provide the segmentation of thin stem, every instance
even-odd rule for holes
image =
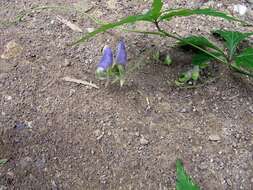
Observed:
[[[118,29],[124,32],[130,32],[144,34],[149,34],[153,35],[166,36],[164,33],[158,32],[149,31],[135,30],[128,29],[122,28],[120,28]]]
[[[225,64],[227,64],[227,62],[216,56],[204,49],[194,44],[183,39],[179,36],[177,36],[167,32],[160,28],[159,23],[157,22],[153,23],[155,24],[157,29],[159,29],[157,30],[165,35],[165,36],[173,38],[182,42],[186,43],[195,48],[205,53],[219,61]]]
[[[229,67],[230,69],[235,71],[239,73],[253,78],[253,73],[250,73],[242,70],[236,66],[232,64],[230,64]]]

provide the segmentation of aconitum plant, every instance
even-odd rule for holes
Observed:
[[[113,82],[120,81],[120,83],[121,87],[124,83],[125,73],[126,73],[127,57],[126,46],[123,38],[121,38],[117,46],[116,56],[115,58],[115,62],[113,62],[113,56],[112,49],[108,46],[106,46],[104,47],[102,56],[96,70],[96,75],[99,79],[103,80],[105,79],[110,80],[108,79],[113,79]]]
[[[194,55],[192,60],[193,68],[188,71],[183,73],[175,83],[180,86],[185,85],[189,81],[197,82],[201,77],[201,70],[209,66],[210,62],[214,61],[222,63],[228,66],[231,70],[253,78],[253,47],[248,47],[238,50],[240,43],[253,35],[253,32],[245,33],[237,31],[222,30],[210,31],[216,36],[220,38],[224,41],[224,46],[220,47],[206,37],[198,35],[191,35],[186,37],[182,37],[175,33],[170,33],[161,27],[161,22],[170,22],[176,17],[184,17],[196,15],[202,15],[216,17],[230,21],[239,22],[243,25],[253,25],[242,21],[226,13],[209,8],[197,9],[189,9],[185,8],[179,9],[164,9],[162,0],[153,0],[151,8],[148,12],[129,16],[121,19],[118,21],[110,23],[106,23],[103,21],[96,22],[100,25],[96,30],[87,34],[73,44],[77,44],[83,42],[100,33],[102,33],[112,29],[119,29],[123,31],[154,35],[165,38],[166,37],[176,39],[179,46],[187,46],[195,49],[196,54]],[[125,77],[126,51],[124,41],[120,40],[118,47],[118,51],[115,62],[110,69],[104,68],[102,63],[100,63],[102,69],[97,69],[100,71],[106,72],[107,79],[113,79],[114,82],[120,80],[122,86]],[[123,25],[136,23],[140,21],[152,23],[156,31],[131,30],[123,29]],[[167,66],[172,63],[169,57],[166,62]],[[99,20],[92,18],[96,21]]]

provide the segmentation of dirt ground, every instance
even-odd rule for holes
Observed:
[[[253,190],[253,91],[252,80],[231,73],[222,66],[216,66],[220,77],[211,83],[195,89],[179,89],[172,84],[179,73],[189,68],[191,55],[180,50],[168,48],[176,41],[151,36],[121,33],[126,40],[129,57],[129,66],[143,60],[150,63],[129,76],[126,86],[111,85],[107,87],[95,78],[94,72],[101,55],[101,50],[105,43],[115,48],[119,32],[112,32],[101,35],[80,46],[71,47],[67,45],[79,38],[81,33],[73,31],[57,19],[59,15],[78,25],[85,31],[96,26],[94,22],[73,10],[46,10],[30,12],[22,21],[12,25],[0,25],[0,55],[4,53],[7,43],[14,40],[23,49],[17,57],[10,59],[0,59],[0,159],[7,158],[8,162],[0,167],[0,190],[18,189],[22,190],[39,189],[65,190],[116,189],[133,189],[155,190],[175,189],[175,162],[177,158],[182,159],[187,170],[204,190]],[[23,10],[28,10],[35,6],[50,5],[62,5],[69,7],[77,4],[90,14],[109,21],[134,13],[145,11],[149,5],[142,0],[121,1],[40,0],[0,0],[0,18],[1,22],[14,20],[15,16]],[[174,30],[183,35],[194,33],[207,34],[210,29],[226,27],[232,29],[247,30],[237,24],[214,18],[198,17],[178,18],[167,25],[169,30]],[[237,3],[244,3],[249,7],[251,6],[244,1],[166,1],[167,7],[180,7],[209,6],[233,12],[232,6]],[[157,49],[171,53],[174,62],[170,67],[155,63],[150,58],[149,49]],[[92,82],[98,85],[99,89],[71,83],[61,80],[67,76]],[[243,19],[252,21],[252,8]],[[141,23],[138,27],[150,27]]]

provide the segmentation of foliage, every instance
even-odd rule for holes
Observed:
[[[207,39],[200,36],[191,36],[182,39],[186,42],[190,42],[202,48],[207,50],[206,52],[198,50],[193,57],[192,62],[193,65],[198,65],[202,69],[206,68],[209,62],[215,60],[219,61],[225,64],[229,67],[235,71],[248,76],[253,76],[253,48],[248,47],[240,53],[240,51],[238,51],[238,47],[242,41],[253,35],[253,33],[244,33],[236,31],[219,30],[212,32],[217,37],[222,37],[226,43],[224,44],[225,48],[221,50],[218,46],[211,42]],[[179,78],[178,82],[185,83],[192,79],[190,77],[183,80]],[[179,41],[178,44],[183,47],[188,44],[181,41]]]
[[[140,21],[145,21],[153,23],[158,23],[165,20],[166,21],[171,20],[175,17],[189,16],[194,15],[206,15],[218,17],[228,20],[232,20],[242,22],[237,19],[222,12],[214,10],[215,9],[180,9],[174,10],[176,9],[170,9],[162,11],[163,1],[161,0],[153,0],[151,10],[144,14],[139,14],[123,18],[118,21],[101,25],[99,28],[92,32],[87,34],[73,44],[77,44],[83,42],[100,33],[106,32],[108,30],[127,24],[134,23]],[[159,32],[163,33],[162,31]]]
[[[249,33],[243,33],[236,31],[218,30],[217,30],[213,32],[213,34],[217,34],[222,37],[225,41],[225,46],[228,50],[228,57],[230,61],[236,53],[236,49],[240,42],[244,40],[250,36],[253,35],[253,32]]]
[[[197,184],[193,181],[189,175],[188,176],[184,168],[183,164],[181,160],[177,160],[176,163],[177,180],[176,181],[176,190],[200,190],[200,189]]]
[[[176,17],[181,17],[199,15],[203,15],[217,17],[230,21],[236,21],[244,24],[246,23],[223,12],[208,8],[200,9],[171,9],[163,10],[163,0],[153,0],[151,9],[144,14],[139,14],[130,16],[123,18],[118,21],[110,23],[100,22],[100,27],[92,32],[85,35],[73,44],[77,44],[85,41],[99,34],[111,29],[119,28],[126,24],[130,24],[142,21],[153,23],[157,30],[157,32],[153,31],[127,30],[124,31],[156,35],[164,37],[170,37],[178,40],[178,45],[182,47],[190,47],[196,50],[192,60],[193,68],[186,72],[182,73],[176,83],[178,85],[183,85],[191,80],[196,81],[201,77],[201,70],[207,67],[210,62],[215,60],[228,65],[233,70],[251,77],[252,75],[253,62],[252,55],[253,48],[249,48],[245,50],[240,54],[237,50],[239,44],[253,34],[253,33],[242,33],[237,31],[217,30],[212,33],[215,34],[225,40],[225,49],[218,46],[205,37],[195,35],[186,37],[182,37],[177,34],[167,32],[160,27],[160,23],[170,21]],[[120,80],[123,85],[122,80],[125,76],[125,67],[119,69],[118,66],[114,66],[108,70],[106,75],[110,78],[114,78],[114,81]],[[172,63],[171,59],[166,58],[164,63],[168,65]]]

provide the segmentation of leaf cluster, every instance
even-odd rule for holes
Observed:
[[[224,47],[221,48],[206,38],[202,36],[190,36],[183,39],[185,42],[180,41],[178,43],[179,46],[184,47],[189,45],[186,42],[189,42],[206,50],[206,52],[201,51],[197,51],[197,53],[193,56],[192,63],[195,67],[198,66],[202,69],[206,68],[211,61],[217,60],[225,64],[230,68],[239,73],[249,76],[253,75],[253,47],[248,47],[242,50],[239,47],[241,43],[252,35],[253,35],[253,32],[249,33],[244,33],[236,31],[221,30],[217,30],[212,32],[216,37],[221,39],[224,43]],[[180,82],[185,83],[191,79],[188,78]],[[180,77],[179,79],[178,81],[180,81]]]

